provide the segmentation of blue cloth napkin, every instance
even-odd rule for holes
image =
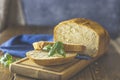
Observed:
[[[38,41],[42,40],[45,41],[52,41],[53,39],[53,35],[41,34],[22,34],[24,35],[19,35],[12,38],[7,41],[1,45],[0,46],[0,51],[1,49],[4,53],[8,53],[14,56],[21,57],[25,57],[26,56],[26,52],[32,50],[33,50],[33,48],[32,43]]]
[[[7,41],[1,45],[0,46],[0,51],[1,49],[4,53],[8,53],[14,56],[21,57],[22,57],[22,58],[26,56],[26,52],[32,50],[33,50],[33,48],[32,43],[35,42],[42,40],[43,41],[53,41],[53,35],[41,34],[22,34],[24,35],[19,35],[12,38]],[[75,58],[82,60],[85,59],[83,60],[88,60],[93,59],[89,56],[83,55],[77,55]]]

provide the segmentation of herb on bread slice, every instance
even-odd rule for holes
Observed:
[[[76,44],[70,43],[71,44],[63,43],[63,45],[65,52],[81,52],[85,51],[86,47],[83,45]],[[43,41],[37,41],[39,42],[34,42],[33,44],[33,48],[36,50],[42,50],[44,46],[49,45],[47,47],[51,48],[49,47],[51,46],[56,42]],[[44,49],[45,49],[45,48],[44,47]]]

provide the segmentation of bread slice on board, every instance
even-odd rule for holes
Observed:
[[[54,28],[54,41],[61,41],[65,43],[69,43],[82,45],[86,46],[86,49],[84,53],[90,56],[95,57],[100,55],[101,54],[105,53],[106,49],[107,50],[109,43],[110,40],[108,32],[99,24],[91,20],[83,18],[74,18],[76,19],[67,20],[60,23]]]
[[[27,51],[26,56],[34,62],[40,65],[48,66],[53,65],[57,65],[64,64],[69,62],[73,62],[71,61],[75,60],[75,55],[76,57],[77,53],[66,53],[66,57],[64,57],[60,55],[56,54],[54,56],[50,57],[48,57],[48,52],[47,52],[40,50],[33,50],[28,52]]]
[[[73,43],[69,44],[63,44],[64,46],[64,50],[67,52],[82,52],[87,48],[85,46],[77,44],[71,44]],[[33,48],[36,50],[42,50],[43,47],[47,45],[52,45],[56,42],[43,41],[38,41],[40,42],[34,42],[33,44]]]

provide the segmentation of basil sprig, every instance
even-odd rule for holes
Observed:
[[[53,47],[50,45],[51,44],[44,46],[43,49],[45,51],[51,51],[49,50]]]
[[[55,43],[54,42],[53,46],[49,45],[44,46],[43,49],[43,50],[48,51],[48,55],[49,57],[54,55],[57,54],[62,55],[64,58],[66,55],[64,49],[63,43],[59,41]]]

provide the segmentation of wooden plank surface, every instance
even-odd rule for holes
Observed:
[[[37,80],[32,78],[31,78],[19,75],[15,74],[14,80]]]
[[[49,26],[49,28],[45,26],[39,27],[41,26],[33,26],[35,27],[31,26],[27,27],[29,26],[17,26],[19,25],[15,26],[16,25],[12,26],[9,26],[8,24],[8,26],[4,31],[0,32],[0,44],[4,43],[6,41],[12,37],[17,35],[26,34],[52,34],[53,30],[53,28],[50,28]],[[9,72],[8,68],[3,68],[3,67],[0,63],[0,80],[12,80],[13,76],[13,74],[9,73]],[[0,53],[1,55],[1,51]]]
[[[0,63],[0,80],[12,80],[13,78],[13,74],[9,72],[8,68],[4,68]]]
[[[120,80],[120,65],[119,60],[120,62],[120,56],[117,50],[112,42],[111,43],[108,53],[107,51],[108,54],[106,54],[100,58],[100,59],[93,63],[89,66],[83,70],[73,77],[72,76],[70,80]]]
[[[73,77],[70,78],[70,80],[120,80],[120,63],[117,61],[120,61],[120,55],[119,55],[117,50],[116,49],[113,45],[114,44],[111,44],[108,52],[106,53],[109,53],[105,55],[100,58],[100,59],[93,63],[89,66],[77,74]],[[27,78],[29,77],[25,78],[27,77],[17,75],[16,78],[16,80],[23,80],[21,79],[25,80],[29,79],[34,80],[36,79]]]
[[[68,80],[93,80],[92,76],[90,75],[92,75],[90,71],[89,67],[86,68],[80,72],[76,75],[74,76],[76,77],[72,77]],[[39,79],[35,79],[28,77],[23,76],[16,74],[15,78],[13,79],[18,80],[37,80]]]
[[[69,79],[72,80],[120,80],[120,37],[117,38],[111,41],[111,44],[108,52],[106,53],[109,53],[103,56],[95,62],[74,76]],[[43,28],[44,29],[40,28],[36,27],[37,28],[33,27],[24,27],[18,26],[20,27],[8,27],[4,32],[0,33],[0,44],[4,42],[10,38],[14,36],[19,34],[23,34],[27,33],[28,34],[32,33],[39,34],[39,33],[52,34],[52,27],[51,29]],[[16,79],[13,79],[13,74],[9,72],[8,68],[4,68],[1,64],[0,67],[0,80],[32,80],[31,78],[27,78],[22,76],[22,77],[18,75],[17,77],[16,75]],[[35,80],[34,78],[33,80]]]
[[[120,61],[119,63],[120,59],[120,54],[119,56],[118,52],[115,47],[111,46],[115,44],[112,43],[112,41],[109,49],[108,54],[107,54],[100,59],[96,61],[98,62],[93,63],[90,67],[91,69],[91,71],[93,75],[94,80],[120,80]]]
[[[62,79],[66,80],[67,77],[67,79],[71,76],[72,76],[81,70],[91,62],[91,61],[82,60],[69,63],[57,66],[41,66],[34,63],[30,60],[28,58],[24,58],[12,64],[10,68],[11,72],[12,72],[22,75],[29,77],[36,78],[41,78],[39,79],[44,78],[44,79],[47,78],[56,80],[60,79],[58,80],[64,80]]]
[[[50,67],[45,66],[41,66],[35,63],[27,58],[25,60],[20,62],[21,63],[17,63],[22,65],[29,66],[39,68],[53,71],[58,72],[62,71],[70,66],[75,64],[76,62],[77,61],[79,60],[74,60],[74,61],[68,64],[63,65],[59,65],[61,66],[60,68],[58,64],[58,66],[48,66]]]

